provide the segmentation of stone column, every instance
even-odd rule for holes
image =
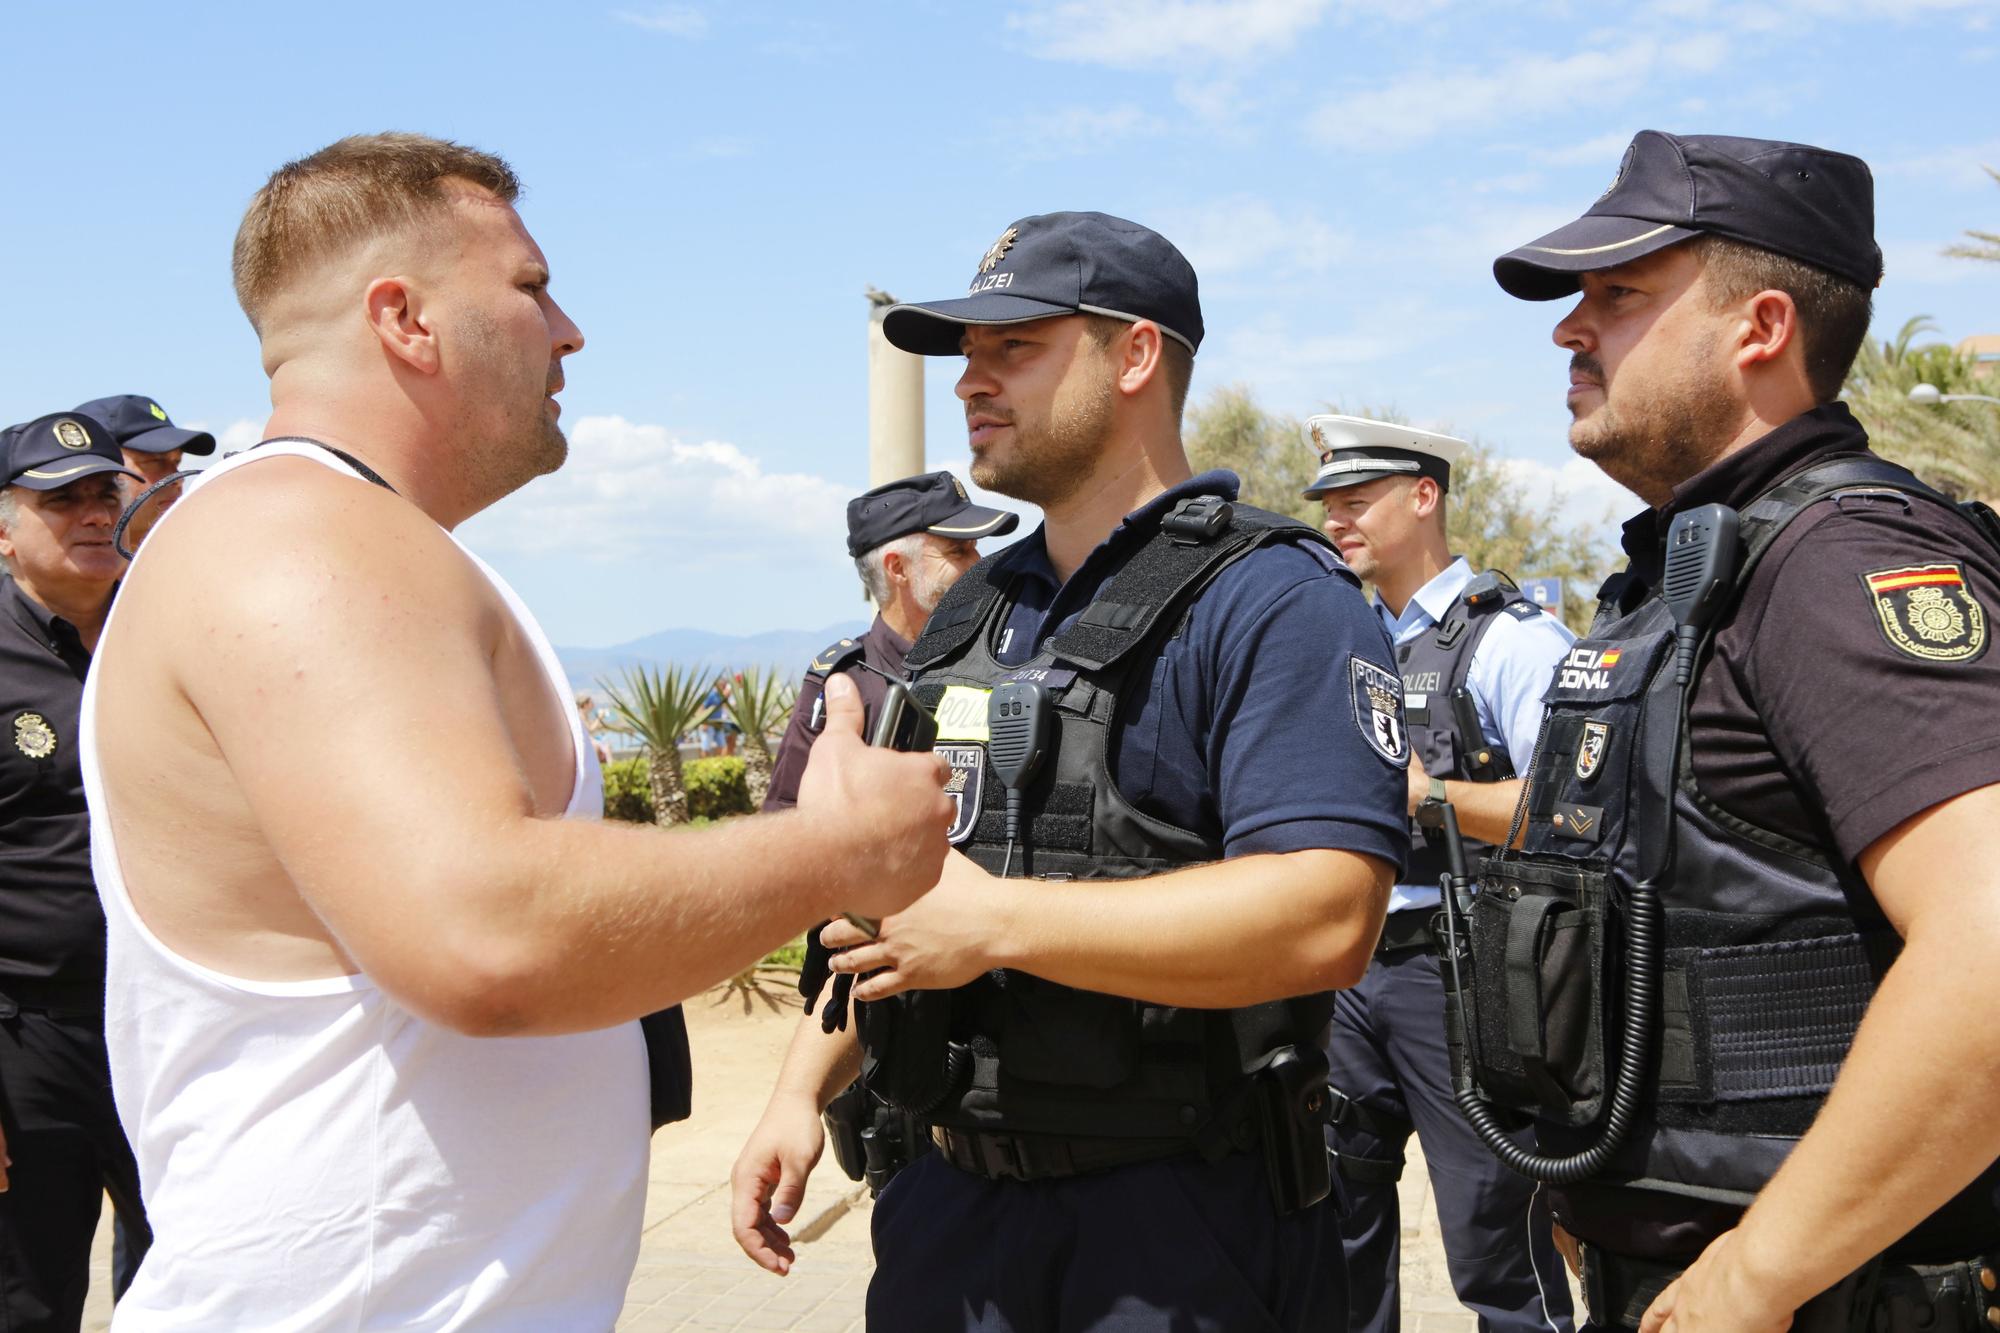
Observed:
[[[869,482],[870,488],[924,471],[925,465],[924,420],[924,359],[891,346],[882,332],[883,315],[896,299],[872,286],[866,290],[870,305],[868,340]]]

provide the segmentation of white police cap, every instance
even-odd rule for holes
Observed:
[[[1393,476],[1429,476],[1448,491],[1450,469],[1470,446],[1461,439],[1396,423],[1367,418],[1333,414],[1308,416],[1302,428],[1306,444],[1314,450],[1322,463],[1318,474],[1302,494],[1311,499],[1330,491]]]

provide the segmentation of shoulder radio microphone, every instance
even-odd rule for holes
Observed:
[[[1039,683],[1009,681],[995,688],[988,700],[988,757],[1005,791],[1004,831],[1007,845],[1001,876],[1010,875],[1014,847],[1020,835],[1021,796],[1046,756],[1053,720],[1051,698]]]
[[[1676,683],[1685,686],[1691,678],[1701,635],[1714,618],[1732,584],[1740,552],[1738,511],[1720,504],[1708,504],[1677,514],[1669,524],[1661,594],[1676,623]]]

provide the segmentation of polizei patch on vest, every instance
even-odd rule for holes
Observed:
[[[1399,768],[1409,764],[1409,752],[1404,713],[1403,682],[1397,675],[1357,656],[1350,656],[1350,680],[1356,724],[1369,745],[1386,761]]]
[[[945,793],[955,804],[955,816],[947,836],[952,845],[962,844],[973,834],[982,805],[984,762],[984,747],[977,744],[942,744],[934,747],[934,752],[945,760],[952,770],[944,788]]]
[[[1878,624],[1891,646],[1912,657],[1931,662],[1959,663],[1980,657],[1987,643],[1987,627],[1984,609],[1968,589],[1961,564],[1939,563],[1873,571],[1860,575],[1875,605]]]

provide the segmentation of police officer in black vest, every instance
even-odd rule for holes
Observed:
[[[878,1329],[1338,1328],[1346,1310],[1323,1130],[1330,1104],[1319,1040],[1336,989],[1364,970],[1395,866],[1407,850],[1406,737],[1390,648],[1347,569],[1318,531],[1236,503],[1230,474],[1192,476],[1178,437],[1181,409],[1202,327],[1193,269],[1154,231],[1098,213],[1062,213],[1020,219],[978,259],[966,298],[890,309],[884,333],[905,350],[965,358],[956,392],[965,404],[975,481],[1043,508],[1043,527],[974,568],[946,596],[906,659],[973,810],[930,906],[880,922],[879,939],[846,921],[821,933],[854,989],[870,1087],[930,1123],[936,1150],[902,1172],[877,1199],[869,1322]],[[772,1112],[803,1129],[828,1087],[789,1068]]]
[[[124,499],[119,477],[133,478],[109,429],[90,416],[73,412],[48,416],[0,432],[0,551],[9,572],[0,581],[0,903],[0,1326],[10,1330],[76,1330],[87,1294],[92,1236],[108,1191],[128,1242],[112,1281],[114,1295],[126,1289],[150,1241],[134,1159],[113,1107],[104,1041],[105,924],[91,869],[88,815],[79,760],[78,717],[85,674],[125,565],[110,542]]]
[[[1486,1149],[1453,1102],[1433,920],[1445,863],[1434,829],[1418,841],[1395,889],[1375,960],[1361,984],[1339,994],[1327,1045],[1334,1086],[1347,1098],[1330,1135],[1346,1185],[1341,1225],[1349,1273],[1352,1330],[1393,1330],[1399,1326],[1400,1213],[1397,1186],[1412,1131],[1422,1144],[1454,1291],[1487,1330],[1567,1330],[1571,1303],[1543,1208],[1533,1208],[1533,1183],[1503,1168]],[[1496,571],[1479,571],[1449,553],[1445,517],[1453,467],[1465,450],[1464,441],[1396,423],[1339,415],[1316,415],[1305,421],[1305,437],[1322,462],[1305,495],[1323,502],[1326,531],[1357,574],[1375,584],[1375,606],[1396,646],[1411,740],[1410,807],[1413,817],[1448,798],[1465,835],[1482,843],[1502,843],[1521,787],[1515,768],[1532,753],[1543,712],[1542,696],[1575,636]]]
[[[1449,924],[1466,1076],[1460,1105],[1504,1158],[1553,1185],[1558,1224],[1577,1241],[1593,1327],[1663,1329],[1975,1329],[2000,1323],[2000,1055],[1983,1035],[2000,1014],[2000,873],[1989,850],[2000,815],[2000,659],[1987,642],[2000,585],[2000,552],[1986,523],[1878,457],[1837,393],[1863,336],[1880,271],[1868,167],[1853,157],[1800,144],[1646,131],[1633,140],[1612,186],[1580,219],[1497,260],[1500,285],[1521,299],[1577,298],[1553,336],[1570,355],[1571,445],[1652,505],[1625,526],[1628,569],[1605,585],[1598,621],[1560,668],[1530,775],[1523,848],[1489,857],[1479,892]],[[1533,1117],[1536,1149],[1524,1153],[1499,1134],[1517,1112]]]

